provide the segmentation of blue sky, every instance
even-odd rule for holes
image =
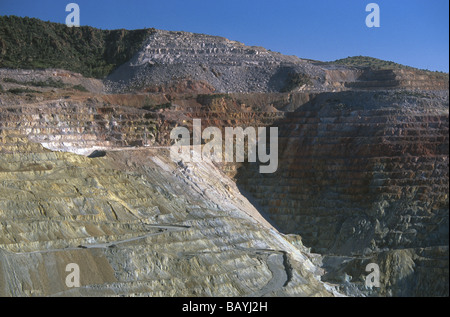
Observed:
[[[196,32],[222,36],[251,45],[257,45],[286,54],[307,58],[326,61],[357,55],[371,56],[412,66],[432,70],[449,71],[449,0],[277,0],[129,0],[125,1],[111,0],[0,0],[0,15],[13,15],[35,17],[43,20],[64,23],[66,18],[65,5],[71,2],[79,3],[81,14],[81,24],[104,29],[135,29],[147,27],[170,30]],[[366,4],[376,2],[380,7],[381,28],[368,28],[364,23],[368,14],[365,10]]]

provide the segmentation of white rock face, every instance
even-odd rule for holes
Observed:
[[[110,87],[122,87],[117,83],[136,86],[150,86],[161,85],[177,79],[189,79],[208,83],[214,87],[217,92],[256,92],[279,91],[285,87],[289,74],[296,73],[306,74],[312,78],[311,87],[319,89],[326,73],[319,67],[299,58],[269,51],[261,47],[252,47],[220,37],[182,32],[157,31],[155,34],[151,35],[138,53],[127,63],[120,67],[108,77],[108,83]]]

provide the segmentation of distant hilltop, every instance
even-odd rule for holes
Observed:
[[[222,37],[184,32],[163,31],[154,29],[128,30],[102,30],[86,26],[75,28],[69,28],[63,24],[42,21],[34,18],[24,18],[12,16],[0,16],[0,68],[43,69],[57,68],[79,73],[86,77],[104,79],[108,91],[181,92],[185,91],[216,92],[283,92],[306,91],[336,91],[348,89],[378,89],[385,88],[444,89],[448,84],[448,74],[420,70],[410,67],[369,57],[351,57],[331,62],[314,61],[276,53],[261,47],[248,46]]]
[[[349,56],[349,57],[328,62],[328,63],[342,65],[360,67],[369,67],[373,69],[398,69],[396,70],[402,69],[417,70],[430,71],[423,69],[418,69],[413,67],[400,64],[392,61],[388,61],[367,56]],[[436,71],[435,73],[445,74],[444,72]]]

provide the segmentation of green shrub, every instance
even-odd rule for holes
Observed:
[[[309,76],[305,74],[301,73],[290,73],[287,78],[285,85],[285,87],[281,89],[281,92],[290,92],[304,85],[306,85],[311,84],[311,80]]]
[[[29,82],[25,83],[27,84],[36,87],[47,87],[60,88],[64,88],[69,85],[63,83],[61,79],[55,80],[51,78],[45,81]]]
[[[63,88],[67,86],[67,84],[62,83],[61,79],[55,80],[51,78],[46,80],[47,81],[33,81],[23,82],[10,78],[4,78],[3,81],[8,83],[12,83],[21,85],[39,87],[44,87]]]
[[[349,57],[331,62],[329,63],[357,67],[369,67],[373,69],[414,69],[413,67],[407,66],[389,61],[379,59],[371,57],[365,56],[352,56],[354,57]]]
[[[88,90],[83,86],[79,84],[78,85],[74,85],[72,88],[79,91],[84,92],[88,92]]]
[[[87,77],[103,78],[117,67],[130,59],[137,51],[148,36],[154,33],[155,29],[146,29],[129,31],[124,29],[118,30],[101,30],[86,26],[69,28],[64,24],[45,22],[34,18],[10,16],[0,16],[0,46],[2,50],[0,61],[0,68],[21,68],[25,69],[50,68],[59,68],[80,73]]]
[[[14,79],[6,77],[7,78],[3,78],[3,82],[10,83],[18,84],[22,84],[22,83]]]
[[[41,92],[34,90],[26,88],[13,88],[8,90],[9,93],[17,94],[28,93],[41,93]]]

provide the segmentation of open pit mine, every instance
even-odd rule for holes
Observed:
[[[381,69],[307,60],[209,35],[154,30],[118,32],[101,38],[105,32],[86,27],[69,29],[64,26],[38,20],[2,18],[0,34],[0,296],[231,296],[449,296],[449,98],[448,75],[404,67]],[[260,173],[260,161],[171,160],[170,150],[175,141],[169,136],[174,128],[184,127],[193,134],[193,121],[200,118],[203,128],[216,126],[224,138],[226,127],[278,128],[278,166],[274,173]],[[57,64],[46,57],[76,46],[62,43],[74,36],[109,47],[108,56],[121,52],[123,58],[102,77],[68,63]],[[8,25],[12,21],[33,35],[31,28],[42,30],[29,43],[31,57],[21,59],[20,47]],[[70,263],[79,269],[79,285],[68,283]],[[378,268],[378,285],[368,285],[369,266]],[[47,51],[40,50],[40,41],[46,41]],[[120,40],[133,41],[133,45],[119,45]],[[190,147],[192,156],[199,155]],[[208,143],[203,139],[200,148]]]

